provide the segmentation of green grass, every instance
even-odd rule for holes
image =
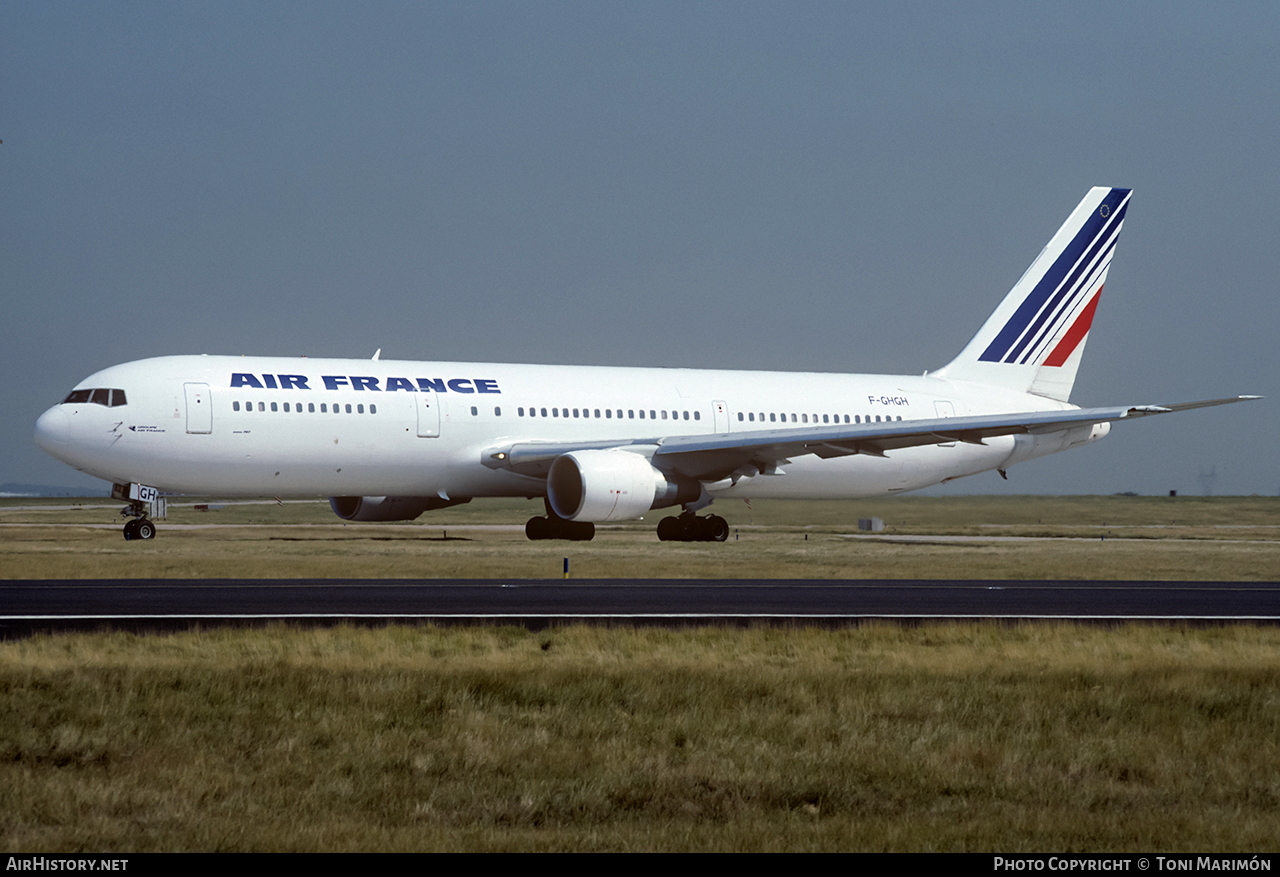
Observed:
[[[0,843],[10,851],[285,850],[729,850],[1272,851],[1280,841],[1280,636],[1275,628],[1005,626],[976,624],[844,629],[606,629],[419,628],[220,631],[142,637],[124,634],[42,637],[0,645]]]

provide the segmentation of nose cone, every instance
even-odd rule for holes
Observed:
[[[66,411],[60,406],[56,406],[49,409],[37,420],[34,437],[37,445],[43,450],[56,458],[61,458],[68,446],[70,437],[70,418]]]

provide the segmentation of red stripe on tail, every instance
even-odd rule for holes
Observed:
[[[1061,367],[1078,346],[1090,329],[1095,310],[1101,293],[1101,287],[1098,292],[1084,309],[1069,330],[1044,362],[1044,366]]]

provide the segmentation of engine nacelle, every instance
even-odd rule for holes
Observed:
[[[330,497],[331,510],[340,518],[351,521],[377,522],[414,520],[424,512],[469,502],[470,498],[446,500],[439,497],[356,496],[352,497]]]
[[[701,486],[691,479],[669,478],[651,464],[645,457],[627,450],[580,450],[560,456],[552,463],[547,482],[549,502],[556,515],[567,520],[598,522],[635,519],[652,509],[693,501],[701,495]]]
[[[1111,425],[1108,421],[1100,423],[1081,425],[1045,433],[1021,434],[1014,436],[1014,450],[1003,465],[1008,466],[1056,453],[1096,441],[1108,436]]]

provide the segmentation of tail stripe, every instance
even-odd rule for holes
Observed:
[[[1095,310],[1099,300],[1101,292],[1101,287],[1077,318],[1066,334],[1045,361],[1044,365],[1051,367],[1061,367],[1075,350],[1090,329]]]
[[[1124,214],[1131,189],[1112,189],[1052,264],[979,358],[988,362],[1015,362],[1025,346],[1052,312],[1064,293],[1069,290],[1068,301],[1079,291],[1078,280],[1081,272],[1100,254],[1103,261],[1108,257]]]
[[[1041,329],[1034,342],[1019,361],[1022,365],[1038,358],[1045,348],[1093,290],[1100,284],[1110,263],[1118,233],[1117,227],[1100,259],[1089,266],[1091,271],[1082,280],[1074,285],[1058,306],[1052,317]],[[1018,353],[1016,349],[1006,361],[1010,361]],[[1068,291],[1064,289],[1060,296]]]
[[[1071,275],[1024,334],[1021,340],[1003,361],[1025,363],[1032,359],[1047,341],[1046,336],[1053,337],[1065,321],[1064,314],[1069,313],[1079,306],[1080,301],[1096,283],[1109,264],[1116,242],[1125,207],[1121,207],[1114,226],[1104,232],[1094,244],[1090,251],[1075,267]],[[1019,358],[1025,347],[1027,352]]]

